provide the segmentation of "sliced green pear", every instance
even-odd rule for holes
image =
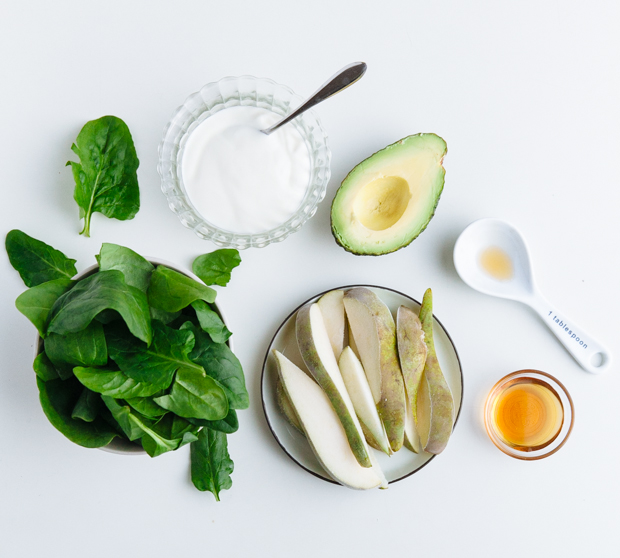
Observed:
[[[347,317],[379,415],[384,425],[392,451],[397,451],[403,446],[406,405],[404,382],[398,359],[396,343],[396,327],[390,310],[373,291],[362,287],[358,287],[345,292],[344,303]]]
[[[334,352],[336,360],[339,359],[344,347],[345,329],[345,312],[343,303],[344,291],[340,290],[335,290],[327,293],[320,298],[317,302],[321,310],[332,348]]]
[[[419,317],[408,307],[400,306],[397,313],[397,340],[399,360],[404,380],[407,399],[407,413],[405,425],[405,446],[416,453],[420,452],[420,443],[418,434],[416,430],[415,423],[417,412],[417,395],[427,356],[427,349],[424,339],[424,333]]]
[[[280,353],[274,350],[280,379],[313,451],[326,472],[336,481],[351,488],[363,490],[379,487],[384,483],[384,477],[376,467],[362,467],[353,453],[345,430],[329,399],[324,391],[300,369]],[[371,458],[369,449],[369,462]]]
[[[382,422],[380,418],[362,365],[350,347],[346,347],[342,352],[338,363],[346,388],[350,396],[357,415],[360,421],[368,442],[372,447],[376,447],[388,455],[393,454]]]
[[[296,334],[299,350],[303,360],[309,372],[326,394],[342,424],[354,455],[362,467],[371,467],[368,447],[360,424],[345,385],[332,349],[321,311],[317,303],[309,303],[298,311],[296,319]]]
[[[434,346],[433,333],[432,290],[428,288],[424,295],[419,316],[425,336],[424,338],[427,348],[427,357],[417,396],[417,418],[416,425],[420,438],[421,444],[425,451],[436,455],[445,449],[452,431],[454,416],[454,401],[450,390],[439,364]]]
[[[279,376],[276,379],[276,400],[279,408],[286,419],[294,428],[303,433],[302,427],[291,403],[287,396]]]
[[[348,346],[352,349],[356,356],[357,356],[359,360],[360,358],[359,352],[355,343],[355,340],[352,333],[350,325],[347,319],[347,328]]]
[[[373,451],[371,449],[370,454],[370,458],[372,463],[372,467],[379,477],[381,481],[380,485],[377,487],[380,489],[388,489],[389,484],[385,475],[379,464],[377,459]]]
[[[405,425],[404,446],[411,451],[417,454],[423,450],[417,430],[415,422],[408,398],[407,399],[406,412]]]

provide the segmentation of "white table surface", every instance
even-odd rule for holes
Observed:
[[[357,86],[317,108],[333,149],[332,181],[315,217],[284,243],[242,253],[243,262],[219,297],[229,319],[251,397],[251,409],[240,413],[240,430],[228,439],[235,466],[232,489],[222,493],[220,503],[190,485],[188,448],[156,458],[120,456],[74,446],[50,425],[40,408],[31,364],[35,329],[13,306],[24,286],[1,250],[0,427],[0,555],[4,557],[209,556],[329,557],[334,556],[620,556],[620,386],[618,340],[620,336],[620,173],[620,5],[616,2],[519,1],[453,2],[382,1],[297,3],[274,0],[225,2],[183,1],[30,2],[3,0],[0,21],[0,172],[3,200],[0,209],[2,235],[16,227],[78,259],[79,270],[90,265],[104,240],[189,267],[194,257],[215,248],[183,227],[167,206],[156,170],[157,146],[170,113],[193,91],[226,75],[250,74],[273,78],[305,96],[342,65],[359,59],[368,62],[369,72]],[[367,282],[397,288],[419,299],[428,285],[435,293],[435,313],[451,333],[463,362],[465,381],[464,409],[448,448],[429,467],[387,491],[355,492],[320,481],[295,466],[280,450],[266,426],[258,393],[263,354],[277,324],[302,300],[334,285]],[[335,245],[328,226],[331,199],[348,170],[370,154],[405,135],[433,131],[448,141],[446,185],[437,213],[427,230],[408,248],[379,258],[355,257]],[[453,245],[462,228],[480,217],[501,217],[515,224],[528,239],[540,286],[551,302],[616,352],[616,361],[607,375],[593,376],[581,370],[530,309],[476,293],[458,279],[452,261]],[[485,434],[480,414],[487,391],[502,375],[523,368],[537,368],[558,376],[570,390],[576,406],[576,426],[566,446],[550,459],[529,463],[510,459],[495,448]],[[133,221],[121,222],[94,215],[91,238],[81,238],[70,170],[64,166],[82,124],[108,113],[124,118],[132,132],[140,160],[141,210]]]

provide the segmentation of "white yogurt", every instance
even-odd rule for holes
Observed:
[[[231,232],[249,234],[264,232],[280,225],[290,218],[300,206],[310,179],[310,158],[305,142],[295,126],[289,123],[268,136],[259,131],[278,121],[282,117],[268,110],[250,106],[226,108],[207,118],[189,136],[182,159],[182,177],[187,194],[197,211],[211,224]]]

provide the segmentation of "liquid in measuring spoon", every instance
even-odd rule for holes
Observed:
[[[292,217],[301,205],[310,179],[310,158],[305,141],[292,123],[287,124],[268,136],[259,131],[279,121],[281,116],[262,108],[246,106],[226,108],[210,116],[191,133],[185,146],[182,161],[182,179],[188,196],[197,211],[210,223],[228,231],[243,234],[254,234],[267,231],[282,224]]]
[[[485,249],[480,256],[480,264],[483,270],[489,275],[495,279],[502,281],[510,280],[514,274],[512,261],[509,255],[502,249],[496,246],[492,246]]]
[[[534,379],[523,378],[507,385],[496,398],[493,404],[492,417],[496,431],[506,444],[520,451],[531,451],[543,448],[552,442],[557,436],[562,428],[564,415],[562,404],[556,392],[545,382]]]

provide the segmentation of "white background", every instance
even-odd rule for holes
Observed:
[[[215,248],[183,227],[167,206],[156,170],[158,144],[169,115],[193,91],[226,75],[251,74],[280,81],[306,96],[339,67],[360,59],[370,67],[362,82],[317,108],[333,149],[332,181],[315,217],[284,243],[242,253],[243,263],[218,298],[229,318],[251,396],[251,409],[240,413],[241,429],[230,438],[234,485],[219,502],[190,485],[188,448],[156,458],[120,456],[74,446],[48,423],[40,408],[31,363],[35,330],[13,305],[24,286],[2,250],[0,310],[0,553],[1,557],[208,556],[330,557],[335,556],[618,556],[620,552],[620,353],[619,245],[620,241],[620,8],[617,2],[528,1],[510,2],[333,1],[75,1],[2,1],[0,20],[0,120],[1,234],[17,227],[78,259],[79,270],[90,265],[104,240],[189,267],[194,257]],[[436,314],[454,338],[465,370],[465,397],[461,417],[447,450],[423,471],[385,491],[355,492],[315,479],[293,464],[278,447],[265,424],[259,396],[259,377],[265,349],[276,327],[299,302],[334,285],[367,282],[399,289],[419,299],[427,286],[434,288]],[[329,227],[329,206],[339,183],[355,164],[389,143],[416,132],[436,132],[448,141],[446,186],[435,217],[421,237],[405,250],[377,258],[352,256],[334,244]],[[581,370],[533,313],[518,304],[481,295],[461,283],[452,264],[453,243],[465,225],[481,217],[503,217],[518,227],[529,241],[540,286],[552,303],[618,354],[609,373],[596,377]],[[480,417],[486,392],[502,375],[523,368],[537,368],[558,376],[574,397],[577,421],[571,438],[559,454],[528,464],[505,456],[487,439]],[[109,113],[123,118],[132,132],[140,160],[141,210],[133,221],[121,222],[94,215],[91,239],[81,237],[68,161],[72,144],[84,122]]]

